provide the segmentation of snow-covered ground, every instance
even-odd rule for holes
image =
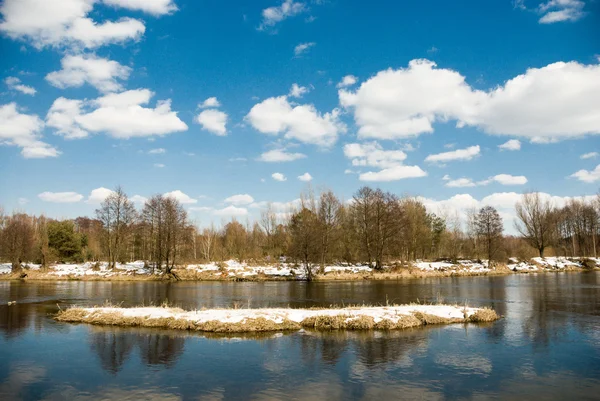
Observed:
[[[99,276],[108,277],[117,275],[150,274],[151,268],[145,269],[143,260],[129,263],[122,264],[117,263],[115,270],[108,269],[108,262],[99,262],[97,268],[95,262],[88,262],[80,264],[57,264],[49,266],[47,274],[59,276]],[[6,274],[11,273],[11,264],[0,264],[0,274]],[[30,270],[40,270],[41,266],[29,263],[23,266]]]
[[[474,308],[445,305],[403,305],[401,306],[371,307],[362,307],[338,309],[301,309],[279,308],[251,309],[216,309],[192,311],[186,311],[176,308],[150,307],[129,308],[109,307],[82,308],[89,314],[95,313],[95,315],[119,313],[124,317],[137,317],[150,319],[169,318],[189,320],[199,324],[215,320],[224,323],[239,323],[249,319],[263,318],[278,323],[282,323],[286,320],[299,323],[308,318],[319,316],[343,316],[350,320],[364,316],[372,317],[376,323],[385,319],[396,323],[400,318],[413,315],[418,312],[443,318],[456,319],[463,319],[476,313],[479,309]]]
[[[575,268],[582,267],[582,263],[583,259],[589,259],[595,261],[596,265],[600,267],[600,258],[584,258],[546,257],[544,258],[536,257],[528,261],[519,261],[515,258],[511,258],[508,268],[514,271],[528,271],[551,270],[561,270],[567,268]]]
[[[489,271],[488,266],[487,260],[481,261],[481,263],[469,260],[458,260],[457,263],[452,263],[447,261],[435,262],[426,262],[418,260],[412,265],[416,268],[425,271],[440,271],[473,272],[473,273],[480,272],[485,272]]]
[[[223,273],[229,276],[242,277],[252,277],[261,274],[273,277],[295,277],[300,279],[305,278],[306,273],[303,267],[283,262],[276,265],[268,266],[258,266],[250,265],[233,260],[229,260],[224,262],[216,263],[188,265],[186,269],[202,273],[211,273],[215,276],[219,276]],[[331,265],[325,266],[325,273],[346,272],[354,273],[367,272],[372,272],[371,268],[365,265],[341,265]],[[320,267],[317,265],[312,268],[316,273]]]
[[[12,269],[12,268],[11,264],[7,263],[2,263],[4,264],[0,264],[0,274],[7,274],[11,273]]]

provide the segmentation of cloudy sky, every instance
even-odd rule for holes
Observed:
[[[401,194],[421,196],[434,211],[492,204],[510,221],[515,200],[523,191],[538,190],[553,196],[558,205],[570,197],[596,194],[600,182],[600,1],[559,0],[539,1],[437,1],[281,0],[239,1],[193,0],[3,0],[0,6],[0,203],[6,211],[18,210],[60,218],[90,214],[115,185],[121,185],[138,204],[155,193],[169,193],[184,202],[192,217],[204,224],[234,217],[252,219],[268,201],[283,209],[308,186],[331,189],[346,200],[362,185],[376,186]]]

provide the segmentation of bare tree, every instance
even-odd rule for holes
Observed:
[[[488,259],[488,266],[492,266],[493,257],[494,257],[501,243],[503,228],[503,223],[501,218],[496,209],[491,206],[486,206],[481,208],[475,219],[477,234],[484,244]]]
[[[13,214],[5,223],[3,231],[1,248],[4,255],[11,263],[13,272],[17,272],[20,268],[22,262],[27,262],[31,256],[34,242],[34,228],[30,217],[25,214]]]
[[[122,188],[119,185],[114,192],[107,196],[105,200],[101,203],[100,208],[96,210],[96,217],[103,223],[106,244],[108,252],[109,266],[115,268],[121,251],[129,233],[129,229],[136,219],[136,213],[134,205],[128,198]]]
[[[321,261],[320,259],[321,268],[324,268],[329,251],[331,242],[340,220],[340,203],[336,196],[330,190],[321,194],[319,201],[318,214],[318,219],[320,224],[321,244]]]
[[[319,259],[319,248],[320,242],[318,238],[315,234],[319,224],[317,215],[310,209],[303,207],[300,211],[292,215],[289,226],[291,241],[289,248],[290,256],[301,260],[306,276],[307,281],[313,280],[313,263]]]
[[[214,245],[216,241],[218,234],[217,230],[213,227],[215,226],[211,224],[210,228],[205,228],[202,233],[201,240],[200,238],[201,252],[204,259],[208,262],[212,261]]]
[[[544,256],[544,250],[548,247],[552,245],[555,222],[554,208],[550,200],[544,200],[538,191],[522,194],[521,200],[517,202],[515,207],[517,216],[520,221],[515,224],[517,230],[529,244],[538,250],[540,258]]]

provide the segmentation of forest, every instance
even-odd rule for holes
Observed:
[[[310,190],[302,195],[298,207],[281,214],[268,204],[255,222],[232,220],[219,227],[212,225],[201,228],[193,224],[182,204],[172,197],[154,195],[138,210],[121,187],[117,187],[100,205],[93,217],[79,217],[69,220],[59,220],[17,212],[7,215],[0,208],[0,259],[18,269],[24,263],[30,262],[42,265],[42,269],[54,263],[77,263],[87,261],[106,261],[113,266],[118,262],[140,260],[167,273],[177,265],[233,259],[273,264],[284,257],[306,267],[336,262],[367,263],[377,270],[383,269],[387,263],[420,259],[428,260],[487,259],[491,263],[505,263],[510,256],[523,260],[536,256],[597,256],[600,221],[600,194],[593,201],[573,198],[560,208],[538,192],[524,193],[515,206],[515,227],[520,236],[504,235],[503,221],[496,209],[490,206],[469,210],[463,218],[458,215],[442,216],[429,212],[419,198],[405,197],[366,186],[359,189],[348,202],[342,202],[331,190],[316,194]]]

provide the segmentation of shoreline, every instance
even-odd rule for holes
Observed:
[[[4,274],[0,275],[0,281],[93,281],[133,282],[150,281],[167,282],[171,281],[194,282],[266,282],[289,281],[307,281],[303,278],[295,276],[282,276],[264,275],[242,276],[218,275],[195,272],[190,272],[186,269],[177,268],[173,270],[174,275],[126,273],[117,272],[111,275],[59,275],[44,271],[23,269],[22,272]],[[470,271],[452,270],[448,271],[436,270],[425,271],[412,268],[405,268],[391,271],[355,273],[351,272],[337,272],[321,274],[316,274],[313,278],[313,282],[350,281],[388,281],[407,279],[449,277],[505,276],[515,274],[527,274],[573,272],[598,272],[600,268],[590,269],[571,267],[555,269],[521,270],[515,271],[504,267],[496,270]],[[24,273],[27,277],[20,277]]]
[[[394,330],[442,324],[491,322],[500,319],[496,312],[488,308],[474,308],[451,305],[411,305],[316,308],[304,309],[280,308],[243,309],[216,309],[189,311],[170,307],[148,307],[124,308],[111,306],[86,308],[74,307],[61,311],[55,316],[55,320],[68,323],[82,323],[105,326],[138,327],[146,327],[205,332],[224,333],[243,333],[285,331],[297,331],[302,329],[321,330]]]

